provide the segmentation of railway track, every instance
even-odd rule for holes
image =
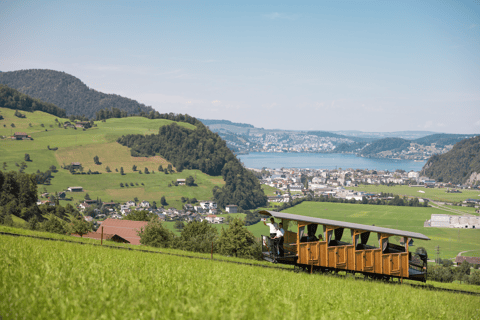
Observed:
[[[113,249],[135,251],[154,254],[161,254],[193,259],[210,260],[216,261],[263,268],[276,269],[294,272],[298,272],[299,271],[291,267],[280,266],[276,264],[272,265],[263,265],[245,262],[225,260],[221,259],[202,257],[166,252],[145,250],[143,249],[136,249],[107,245],[95,244],[63,239],[59,239],[12,233],[4,232],[0,232],[0,235],[4,235],[18,237],[25,237],[49,241],[57,241],[70,243],[84,245],[88,245],[108,248]],[[431,285],[413,284],[407,283],[402,284],[399,282],[390,282],[382,281],[383,283],[391,285],[405,285],[424,290],[433,291],[441,291],[469,295],[480,296],[480,292],[475,292],[452,289],[437,287]],[[333,276],[341,278],[344,278],[348,275],[343,275],[336,273],[330,273],[329,276]],[[364,281],[381,281],[379,280],[367,279],[365,276]],[[360,280],[363,278],[357,278]]]

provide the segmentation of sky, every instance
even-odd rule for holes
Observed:
[[[102,92],[118,94],[151,106],[160,112],[185,113],[203,119],[224,119],[270,129],[385,132],[409,130],[472,134],[480,134],[480,0],[450,1],[445,0],[425,1],[270,1],[209,2],[191,1],[0,1],[0,72],[28,69],[49,69],[63,71],[80,79],[89,87]]]

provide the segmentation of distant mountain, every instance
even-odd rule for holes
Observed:
[[[472,184],[480,184],[480,136],[472,138],[463,140],[454,145],[454,147],[448,152],[442,155],[435,155],[430,158],[420,173],[438,181],[449,182],[459,184],[468,182]]]
[[[52,70],[32,69],[30,70],[24,70],[0,73],[0,84],[4,84],[21,92],[30,96],[55,105],[65,110],[68,115],[84,115],[90,118],[94,118],[97,111],[108,108],[114,107],[127,112],[130,114],[135,114],[143,111],[148,113],[154,109],[131,99],[112,94],[106,94],[89,88],[79,79],[66,73]]]
[[[374,140],[385,138],[393,137],[398,138],[402,138],[408,140],[413,140],[421,138],[427,136],[431,135],[436,134],[436,132],[424,131],[407,131],[385,132],[365,132],[354,130],[343,130],[339,131],[332,131],[335,133],[345,135],[351,137],[355,137],[368,138]]]
[[[387,151],[390,152],[400,152],[407,149],[410,145],[410,141],[400,138],[386,138],[375,141],[361,150],[360,155],[365,156],[376,156],[378,153]]]
[[[200,119],[196,118],[200,121],[205,125],[207,126],[214,125],[228,125],[240,127],[249,128],[254,128],[254,126],[250,124],[240,123],[232,122],[228,120],[214,120],[204,119]]]
[[[425,145],[430,145],[433,143],[438,147],[444,147],[447,145],[453,145],[464,139],[472,138],[473,137],[477,135],[454,134],[434,134],[425,137],[414,140],[413,142],[418,144]]]

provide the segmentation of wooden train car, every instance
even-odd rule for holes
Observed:
[[[260,214],[280,219],[284,226],[284,230],[288,230],[289,223],[297,223],[297,232],[285,231],[284,238],[285,255],[280,256],[272,240],[268,236],[263,236],[263,244],[262,253],[265,260],[277,263],[289,264],[309,270],[331,271],[335,272],[342,271],[353,273],[361,273],[368,277],[387,280],[392,278],[409,279],[425,282],[427,271],[427,256],[426,252],[419,253],[409,252],[409,246],[413,241],[412,239],[430,240],[427,236],[418,233],[346,222],[323,219],[272,211],[261,211]],[[371,233],[377,233],[378,247],[367,245]],[[391,243],[389,237],[401,237],[400,245]],[[346,229],[350,230],[350,235],[344,235]]]

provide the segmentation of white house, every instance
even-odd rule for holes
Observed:
[[[202,208],[207,211],[214,208],[217,208],[217,206],[216,202],[212,201],[203,201],[199,203]]]
[[[150,203],[147,201],[142,201],[140,204],[141,207],[144,208],[148,208],[150,207]]]

